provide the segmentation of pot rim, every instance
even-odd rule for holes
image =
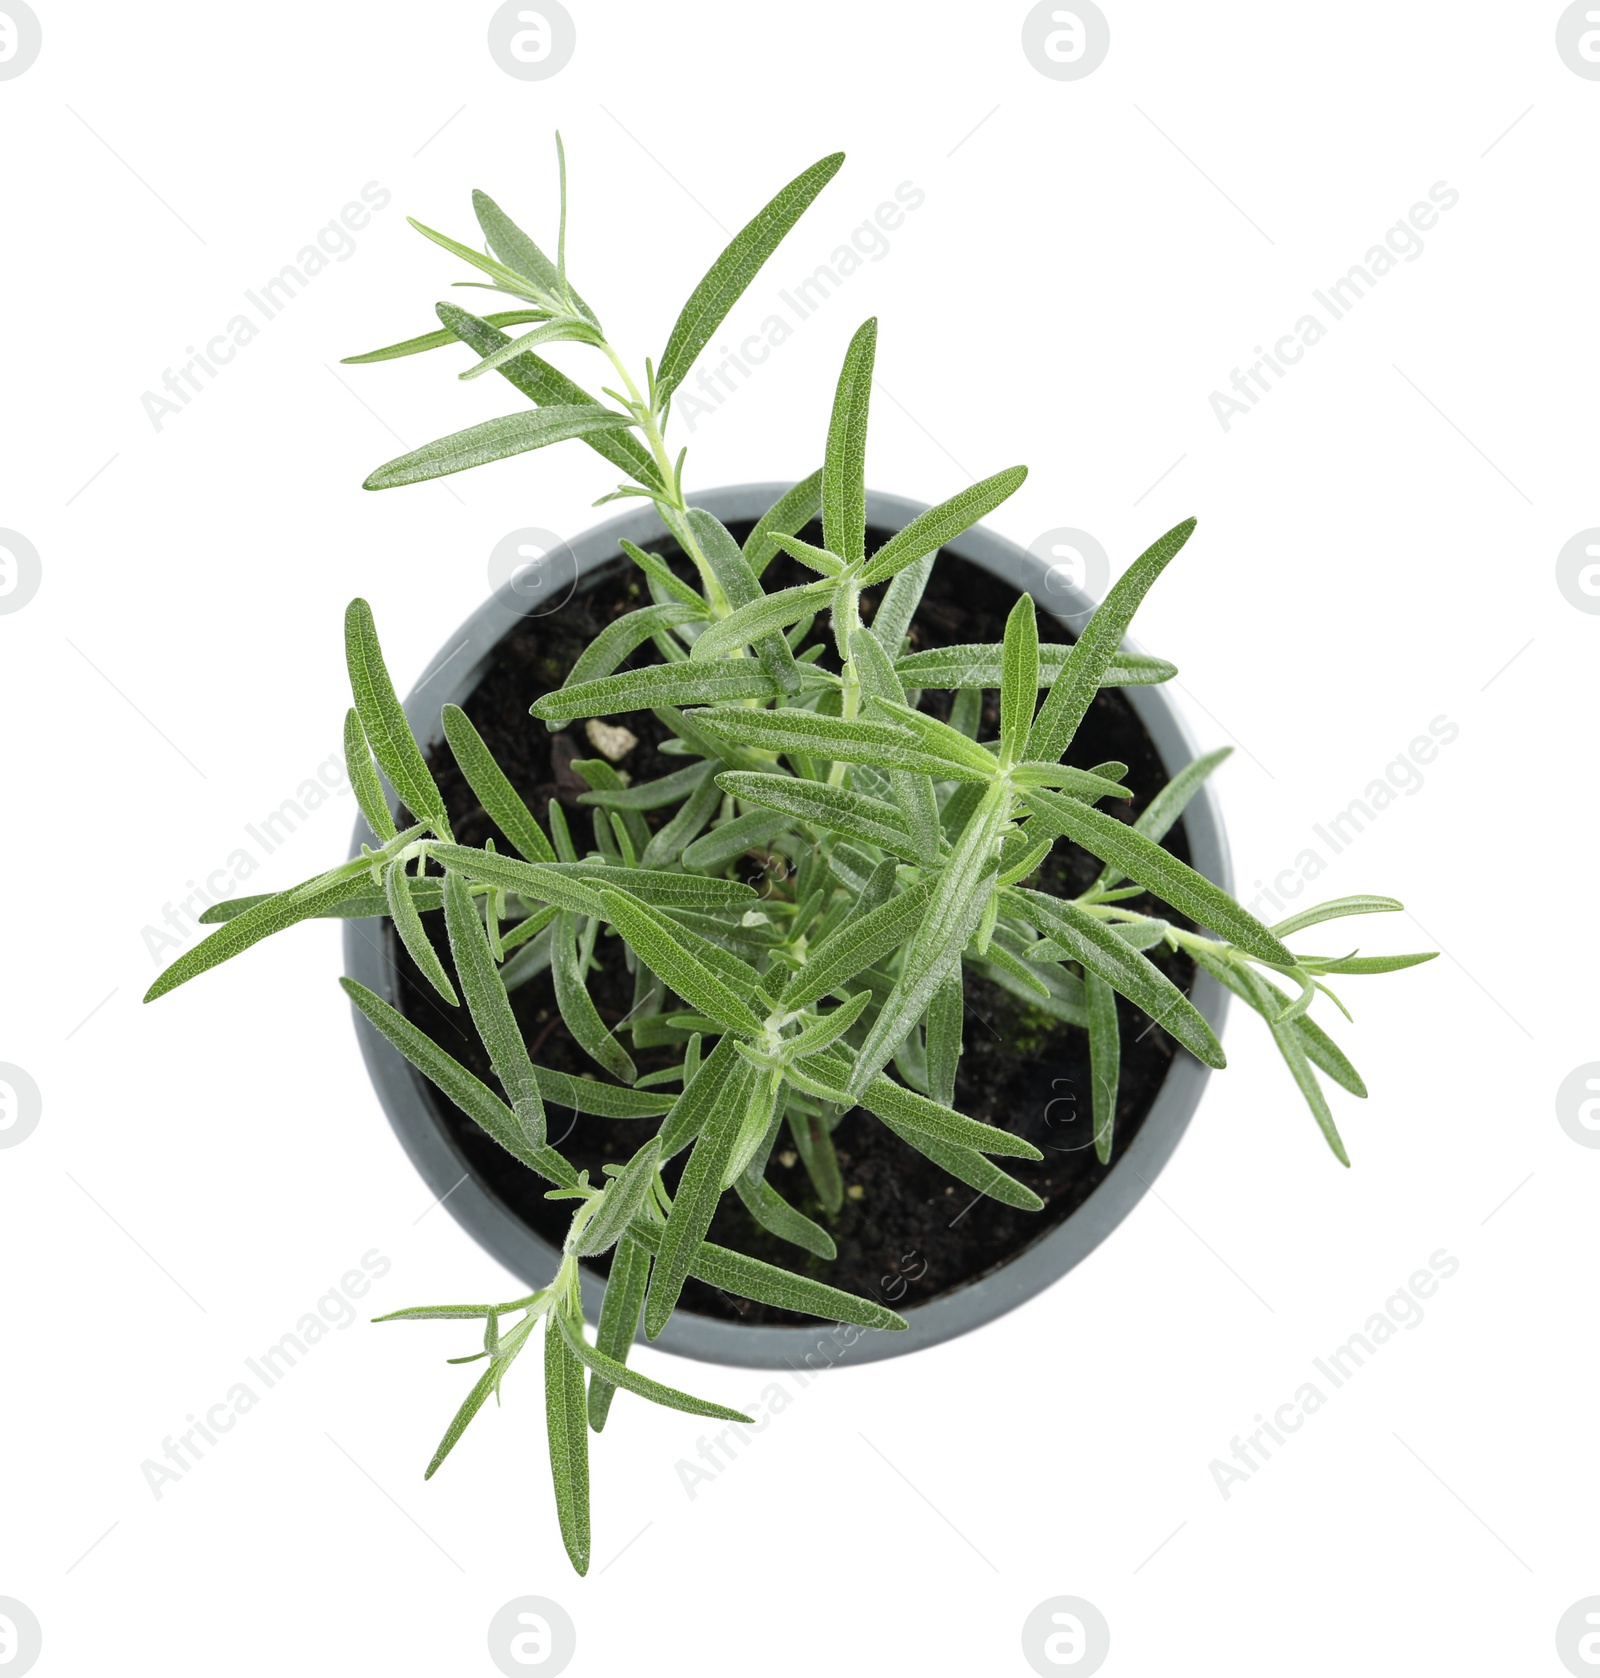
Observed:
[[[782,1326],[741,1324],[677,1311],[652,1346],[687,1358],[748,1368],[827,1367],[904,1355],[978,1328],[1043,1292],[1089,1255],[1125,1219],[1169,1160],[1197,1107],[1210,1070],[1180,1047],[1137,1134],[1087,1200],[1055,1228],[998,1268],[938,1298],[902,1309],[908,1329],[890,1332],[847,1325]],[[521,1222],[475,1176],[433,1110],[425,1079],[352,1007],[361,1052],[389,1123],[424,1181],[464,1230],[531,1289],[546,1285],[561,1259],[558,1249]],[[426,754],[440,739],[443,704],[461,703],[475,690],[503,637],[530,615],[512,583],[506,583],[466,620],[404,701],[404,711]],[[977,525],[942,549],[1033,595],[1040,609],[1079,634],[1095,603],[1039,556]],[[565,603],[582,575],[621,556],[619,538],[645,543],[664,533],[653,507],[640,507],[603,522],[546,556],[541,595]],[[1199,754],[1182,717],[1160,684],[1123,689],[1170,777]],[[1229,855],[1220,812],[1209,780],[1188,804],[1183,818],[1194,867],[1225,890],[1231,890]],[[398,973],[364,922],[344,923],[345,973],[398,1007]],[[760,481],[702,491],[693,501],[727,523],[758,519],[791,485]],[[897,530],[927,508],[909,498],[868,490],[868,523]],[[1198,973],[1191,1000],[1220,1037],[1227,1012],[1227,992],[1213,977]],[[585,1270],[581,1278],[583,1307],[591,1321],[597,1318],[606,1280]],[[364,820],[358,818],[351,853],[375,841]]]

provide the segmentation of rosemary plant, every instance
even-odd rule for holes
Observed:
[[[1185,766],[1130,823],[1114,812],[1132,793],[1124,764],[1063,762],[1100,687],[1163,682],[1175,667],[1122,646],[1137,605],[1192,534],[1192,519],[1161,537],[1126,570],[1073,644],[1041,642],[1032,598],[1018,598],[1000,643],[908,649],[908,631],[939,549],[1003,502],[1026,476],[1013,466],[964,489],[867,552],[863,470],[876,323],[858,329],[843,359],[820,469],[783,496],[742,541],[688,499],[665,437],[674,392],[750,280],[843,160],[834,154],[795,178],[731,241],[686,303],[659,359],[633,378],[566,272],[564,160],[554,262],[482,193],[474,203],[490,255],[421,227],[519,305],[486,318],[440,303],[441,329],[352,360],[373,362],[464,342],[478,357],[462,378],[498,372],[533,405],[441,439],[375,470],[366,487],[409,485],[577,437],[628,476],[606,497],[648,497],[699,580],[693,588],[659,556],[624,541],[652,602],[611,622],[531,713],[547,726],[653,711],[682,767],[653,782],[628,784],[604,758],[581,762],[594,842],[580,842],[555,801],[541,825],[460,708],[445,707],[442,733],[471,790],[512,849],[457,844],[443,798],[395,697],[367,603],[352,601],[344,629],[353,703],[344,723],[349,778],[376,843],[347,863],[281,893],[216,905],[205,918],[221,924],[150,987],[152,1000],[283,928],[313,917],[382,916],[447,1006],[466,1006],[499,1088],[484,1084],[381,998],[346,978],[351,1002],[392,1045],[573,1211],[558,1270],[544,1289],[504,1303],[413,1307],[392,1317],[481,1321],[483,1369],[427,1467],[431,1476],[541,1325],[549,1451],[561,1533],[578,1572],[590,1559],[587,1432],[602,1430],[617,1388],[699,1416],[749,1419],[646,1378],[627,1363],[637,1330],[659,1337],[691,1276],[743,1297],[829,1320],[893,1331],[905,1321],[877,1303],[707,1241],[718,1200],[731,1191],[772,1235],[826,1261],[832,1236],[767,1180],[768,1159],[787,1128],[826,1217],[842,1204],[833,1128],[858,1106],[957,1180],[1014,1208],[1039,1209],[1039,1198],[994,1160],[1041,1158],[1032,1143],[954,1110],[967,974],[988,978],[1088,1034],[1095,1150],[1111,1159],[1121,1058],[1118,994],[1210,1067],[1226,1064],[1212,1027],[1147,951],[1181,950],[1261,1015],[1333,1153],[1349,1164],[1318,1074],[1363,1097],[1362,1078],[1308,1011],[1331,977],[1386,973],[1430,958],[1294,952],[1285,941],[1325,921],[1401,907],[1389,897],[1344,897],[1267,926],[1162,845],[1223,751]],[[532,1063],[507,988],[546,969],[571,1040],[605,1076],[579,1078]],[[640,1146],[590,1182],[547,1139],[546,1103],[639,1123]],[[606,959],[625,961],[635,980],[632,1044],[677,1045],[679,1063],[643,1078],[588,996],[588,974]],[[1103,865],[1091,888],[1070,899],[1028,885],[1060,844],[1079,847]],[[537,353],[557,342],[591,346],[619,381],[595,400]],[[593,1341],[580,1309],[579,1264],[609,1251],[610,1275]],[[789,859],[786,876],[760,897],[733,873],[752,848]],[[762,576],[781,551],[816,580],[769,591]],[[985,693],[999,693],[997,738],[979,739]],[[935,689],[954,694],[947,722],[919,703]],[[448,965],[423,923],[442,915]],[[382,770],[406,814],[397,822],[377,771]],[[821,544],[798,535],[820,512]]]

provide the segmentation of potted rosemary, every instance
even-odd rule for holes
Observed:
[[[450,704],[423,690],[401,708],[365,601],[348,608],[346,761],[367,830],[351,861],[285,891],[215,906],[216,930],[160,975],[149,1001],[288,926],[315,916],[382,924],[394,962],[362,934],[349,993],[381,1088],[415,1155],[464,1163],[496,1228],[482,1235],[526,1275],[548,1253],[527,1294],[501,1304],[421,1306],[391,1316],[481,1323],[480,1373],[427,1467],[431,1476],[528,1343],[541,1338],[549,1452],[560,1531],[575,1569],[589,1565],[588,1432],[602,1430],[616,1391],[737,1424],[750,1418],[656,1382],[628,1363],[635,1336],[728,1361],[761,1361],[795,1322],[830,1323],[886,1349],[941,1300],[987,1289],[991,1316],[1080,1257],[1135,1198],[1114,1169],[1170,1109],[1147,1165],[1157,1170],[1192,1107],[1203,1069],[1223,1067],[1220,997],[1229,992],[1262,1016],[1333,1153],[1349,1164],[1318,1074],[1360,1096],[1362,1079],[1308,1011],[1333,977],[1388,972],[1429,958],[1291,951],[1287,939],[1336,918],[1400,908],[1388,897],[1341,898],[1267,927],[1229,896],[1205,781],[1225,753],[1194,758],[1167,708],[1131,705],[1175,672],[1124,639],[1139,602],[1192,534],[1188,520],[1139,555],[1072,640],[1041,639],[1034,594],[1051,586],[975,525],[1022,484],[1025,468],[1007,467],[928,509],[868,495],[863,467],[877,325],[863,324],[846,349],[818,472],[790,487],[689,496],[666,438],[674,394],[742,291],[843,161],[835,154],[797,176],[729,243],[683,308],[659,358],[632,374],[566,272],[564,161],[554,261],[480,193],[474,201],[488,253],[421,228],[518,305],[487,317],[440,303],[440,329],[352,360],[380,361],[462,343],[532,404],[379,466],[366,487],[397,488],[578,438],[626,476],[602,501],[639,497],[647,509],[574,545],[564,610],[530,618],[500,597],[468,625],[475,648]],[[933,1277],[904,1228],[985,1228],[989,1247]],[[597,400],[538,353],[555,343],[589,346],[609,367]],[[1089,1232],[1019,1289],[1038,1216]],[[1018,1096],[1043,1065],[1077,1069],[1047,1078],[1044,1102]],[[673,1326],[697,1315],[722,1337],[674,1339]],[[416,1129],[422,1079],[442,1098]],[[970,1309],[920,1339],[969,1327]]]

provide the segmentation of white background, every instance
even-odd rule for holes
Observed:
[[[44,51],[0,92],[7,240],[0,519],[41,553],[38,597],[0,623],[8,798],[1,1056],[38,1080],[43,1122],[0,1160],[5,1452],[0,1584],[43,1624],[42,1673],[489,1672],[487,1621],[512,1596],[555,1597],[578,1626],[575,1671],[1023,1673],[1022,1620],[1046,1596],[1086,1597],[1112,1627],[1107,1674],[1557,1673],[1556,1620],[1600,1584],[1593,1538],[1593,1200],[1600,1160],[1557,1125],[1557,1084],[1599,1054],[1592,958],[1594,617],[1557,591],[1557,550],[1596,523],[1593,161],[1600,89],[1561,62],[1551,3],[1221,7],[1109,1],[1111,52],[1086,79],[1049,80],[1022,53],[1023,5],[658,6],[570,0],[578,49],[553,79],[514,80],[486,50],[489,6],[141,7],[38,1]],[[1373,1095],[1333,1098],[1355,1169],[1332,1161],[1258,1021],[1233,1015],[1223,1072],[1155,1193],[1092,1258],[1032,1305],[954,1344],[818,1380],[691,1501],[673,1470],[705,1425],[622,1397],[593,1452],[595,1567],[579,1581],[560,1552],[543,1452],[541,1374],[525,1360],[434,1482],[420,1472],[469,1375],[470,1329],[356,1326],[331,1334],[158,1501],[140,1469],[373,1248],[392,1265],[360,1309],[502,1295],[510,1280],[437,1208],[386,1129],[336,989],[337,929],[306,926],[147,1010],[150,927],[338,748],[342,607],[365,594],[404,690],[487,593],[487,553],[513,527],[581,531],[613,474],[581,446],[378,497],[358,485],[390,455],[514,405],[499,380],[459,385],[445,356],[351,370],[338,357],[426,329],[461,267],[405,226],[406,213],[470,240],[474,185],[553,243],[553,129],[569,150],[573,274],[635,366],[660,349],[680,302],[732,230],[805,163],[840,146],[850,158],[717,340],[745,334],[906,180],[927,201],[690,441],[690,487],[799,475],[817,463],[836,361],[861,318],[882,317],[869,482],[927,500],[1020,458],[1034,473],[991,523],[1023,544],[1057,525],[1093,531],[1117,568],[1190,512],[1201,528],[1141,612],[1138,639],[1182,667],[1177,698],[1201,743],[1239,746],[1219,778],[1241,888],[1274,876],[1441,715],[1460,735],[1317,881],[1320,892],[1391,891],[1415,914],[1355,928],[1365,950],[1446,949],[1427,969],[1346,985],[1358,1019],[1338,1031]],[[1208,400],[1442,180],[1460,202],[1258,407],[1223,431]],[[1209,1469],[1442,1247],[1460,1271],[1261,1471],[1223,1498]],[[140,400],[374,180],[393,200],[187,407],[155,429]],[[252,882],[287,886],[341,857],[353,818],[347,794],[319,808]],[[639,1353],[639,1368],[730,1403],[754,1400],[769,1377]]]

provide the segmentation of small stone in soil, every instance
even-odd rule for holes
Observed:
[[[638,737],[628,729],[619,725],[610,724],[598,719],[592,719],[587,722],[585,732],[592,746],[613,763],[621,761],[638,745]]]

